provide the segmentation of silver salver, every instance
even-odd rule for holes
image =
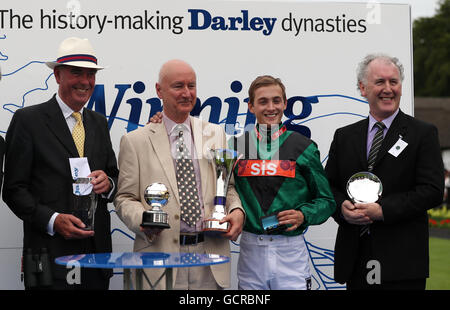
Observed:
[[[353,203],[372,203],[378,201],[382,194],[383,188],[381,181],[374,173],[362,171],[354,174],[349,179],[346,186],[347,193]]]

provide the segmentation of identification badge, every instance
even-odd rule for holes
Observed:
[[[402,137],[399,137],[399,139],[393,146],[389,151],[389,153],[395,157],[399,157],[397,156],[407,147],[408,143],[403,140],[402,141]]]
[[[238,176],[246,177],[255,176],[281,176],[291,178],[295,178],[295,168],[296,164],[295,161],[285,160],[240,160],[238,163]]]

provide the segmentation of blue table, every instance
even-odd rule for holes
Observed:
[[[100,268],[109,269],[120,268],[124,270],[124,289],[129,289],[132,287],[131,282],[131,269],[136,269],[136,289],[142,289],[143,279],[144,277],[152,289],[154,288],[165,275],[166,283],[166,289],[172,289],[173,272],[173,268],[182,268],[200,266],[206,266],[226,263],[230,261],[230,257],[214,254],[182,253],[143,252],[119,252],[117,253],[107,253],[85,254],[65,256],[59,257],[55,259],[55,263],[64,266],[77,264],[81,267],[88,268]],[[154,285],[153,285],[143,271],[144,268],[166,268],[163,274]]]

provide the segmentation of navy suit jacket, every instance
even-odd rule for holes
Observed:
[[[444,171],[437,131],[436,127],[416,119],[399,111],[384,139],[372,172],[380,178],[383,186],[382,198],[377,202],[381,205],[384,217],[384,221],[375,221],[370,227],[374,258],[380,262],[381,272],[381,281],[389,281],[424,278],[429,276],[428,229],[427,210],[442,203],[444,184]],[[358,122],[336,130],[330,149],[329,156],[325,169],[337,204],[337,210],[333,217],[339,225],[335,247],[334,277],[337,282],[344,283],[350,278],[358,252],[360,226],[347,223],[342,216],[341,209],[342,202],[347,199],[346,188],[347,181],[354,173],[367,170],[367,140],[368,118]],[[388,152],[400,137],[409,144],[396,158]]]
[[[94,246],[94,252],[111,252],[112,246],[110,231],[110,215],[107,209],[108,200],[99,197],[95,219],[95,235],[91,238],[79,240],[66,240],[57,233],[51,237],[47,232],[47,225],[54,212],[65,213],[72,213],[73,198],[72,179],[69,161],[70,157],[78,157],[78,153],[70,131],[64,118],[55,96],[47,102],[18,110],[14,115],[8,129],[6,136],[6,149],[5,174],[3,196],[4,200],[11,210],[23,221],[24,232],[23,249],[31,248],[35,254],[41,247],[49,250],[51,259],[59,256],[83,253]],[[88,159],[91,170],[103,170],[117,184],[118,171],[116,157],[112,147],[107,122],[103,115],[87,109],[83,109],[83,122],[86,134],[85,139],[85,155]],[[52,264],[54,275],[58,278],[65,278],[67,271],[64,267]],[[110,196],[111,202],[114,197],[114,193]]]

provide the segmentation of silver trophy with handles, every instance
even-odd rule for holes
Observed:
[[[211,149],[210,153],[216,172],[216,194],[214,200],[214,210],[211,217],[203,221],[203,232],[210,234],[220,234],[228,231],[229,227],[229,222],[219,223],[226,216],[226,212],[225,208],[226,204],[226,196],[230,179],[235,165],[239,158],[234,150],[226,149]]]
[[[166,229],[171,227],[168,223],[168,214],[161,209],[167,204],[167,203],[170,196],[167,187],[162,183],[151,183],[146,189],[144,194],[144,198],[146,202],[150,207],[150,209],[143,212],[141,227],[148,228],[153,228]]]

